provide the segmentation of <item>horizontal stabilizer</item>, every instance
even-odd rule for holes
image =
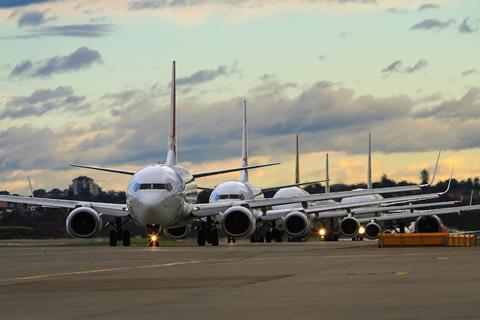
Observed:
[[[135,173],[135,171],[122,170],[123,169],[106,168],[102,167],[92,166],[77,164],[70,164],[70,166],[74,167],[90,169],[95,170],[110,172],[115,173],[130,175],[134,175]]]
[[[285,185],[270,187],[266,188],[262,188],[262,192],[265,192],[279,189],[293,187],[297,187],[307,185],[317,184],[328,181],[329,180],[325,179],[323,180],[313,181],[307,182],[297,183]]]
[[[257,165],[252,165],[244,167],[239,167],[226,169],[210,171],[205,172],[195,173],[192,174],[194,178],[198,178],[216,175],[224,174],[228,173],[241,171],[247,169],[253,169],[271,166],[278,165],[281,163],[279,162],[274,162],[276,163],[272,163]]]

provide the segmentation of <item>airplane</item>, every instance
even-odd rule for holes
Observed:
[[[298,159],[296,173],[297,178],[293,184],[264,188],[256,187],[249,182],[249,177],[247,168],[241,172],[240,180],[231,180],[223,182],[212,189],[209,200],[210,203],[215,203],[236,200],[251,200],[264,198],[264,192],[279,189],[276,194],[280,193],[286,190],[298,189],[302,192],[293,193],[289,192],[287,197],[302,196],[309,194],[297,186],[323,182],[324,180],[300,183],[299,179],[298,168]],[[210,240],[204,235],[214,229],[219,229],[227,238],[228,243],[233,243],[239,238],[250,238],[251,243],[258,242],[271,242],[272,236],[269,225],[257,224],[255,229],[242,229],[243,232],[230,228],[227,219],[222,219],[218,216],[214,218],[202,219],[197,238],[197,245],[202,246]],[[242,138],[242,167],[248,167],[248,137],[247,114],[247,105],[245,99],[243,105]],[[253,210],[252,213],[257,217],[262,214],[262,210]],[[297,136],[297,160],[298,158],[298,134]],[[219,245],[215,238],[213,245]]]
[[[352,196],[416,191],[423,190],[421,185],[381,188],[369,190],[333,192],[328,194],[318,194],[278,199],[230,199],[224,202],[197,204],[197,188],[196,179],[221,174],[271,166],[278,163],[254,165],[210,171],[193,173],[177,164],[176,131],[176,76],[175,61],[172,62],[171,98],[167,155],[165,164],[153,164],[135,171],[78,164],[70,164],[76,167],[127,175],[132,176],[126,191],[127,199],[125,204],[102,203],[97,202],[1,195],[0,201],[29,204],[52,207],[66,208],[71,210],[66,219],[66,230],[72,237],[87,238],[95,237],[104,226],[103,222],[104,216],[114,217],[114,228],[110,231],[109,244],[115,247],[120,240],[124,246],[130,246],[130,232],[122,228],[123,224],[130,219],[145,227],[149,235],[149,246],[159,246],[159,232],[164,229],[178,234],[187,232],[193,221],[200,221],[205,218],[217,216],[226,229],[234,230],[236,234],[247,234],[255,230],[257,222],[261,223],[261,219],[254,213],[255,209],[265,211],[272,206],[293,203],[304,203],[323,200],[336,199]],[[213,232],[208,235],[214,242],[219,235]]]
[[[385,212],[389,210],[386,206],[417,202],[437,199],[449,190],[449,185],[446,191],[432,194],[423,194],[389,198],[385,199],[379,194],[374,193],[367,195],[358,195],[343,198],[340,203],[331,200],[313,203],[307,206],[297,203],[273,207],[261,217],[265,224],[270,220],[273,229],[280,221],[280,229],[287,234],[289,241],[303,241],[307,239],[315,232],[315,225],[321,224],[318,230],[320,236],[327,240],[338,240],[338,234],[333,232],[336,225],[342,235],[358,240],[365,233],[365,229],[351,213],[355,208],[372,207],[377,210],[374,212]],[[371,150],[371,136],[369,133],[368,154],[367,190],[373,190],[372,185]],[[330,192],[329,159],[327,153],[326,158],[326,175],[327,181],[325,189],[326,193]],[[425,187],[430,185],[434,182],[440,158],[441,151],[439,152],[436,161],[435,170],[431,181],[423,186]],[[445,206],[453,204],[446,202],[436,204],[436,206]],[[356,189],[351,192],[361,192],[365,189]],[[367,230],[370,233],[372,226]],[[330,223],[330,228],[326,227]],[[299,192],[297,189],[292,191]]]

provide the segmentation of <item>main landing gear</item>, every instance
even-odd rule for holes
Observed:
[[[207,217],[207,222],[201,224],[199,227],[197,235],[197,242],[198,246],[203,246],[207,243],[211,244],[213,246],[218,246],[219,244],[219,240],[218,231],[215,226],[212,225],[212,221],[210,217],[208,219]]]
[[[131,236],[130,231],[126,230],[123,230],[122,225],[127,222],[126,221],[122,222],[122,218],[119,217],[115,218],[115,229],[111,230],[110,233],[109,238],[109,242],[110,246],[116,246],[119,241],[121,241],[124,247],[125,246],[130,246],[131,242]]]

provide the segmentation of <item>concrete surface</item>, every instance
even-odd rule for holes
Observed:
[[[218,247],[175,246],[156,248],[131,247],[77,246],[60,241],[26,242],[1,242],[0,243],[0,319],[258,319],[480,319],[480,299],[478,294],[480,257],[478,248],[425,248],[379,249],[371,242],[329,242],[222,245]]]

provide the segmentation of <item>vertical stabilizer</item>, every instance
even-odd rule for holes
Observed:
[[[296,150],[295,175],[295,184],[299,184],[300,182],[300,174],[299,155],[299,135],[297,132],[296,137]]]
[[[167,165],[172,166],[176,165],[177,161],[176,144],[176,70],[175,61],[173,61],[172,66],[172,70],[171,93],[170,116],[169,126],[168,149],[166,163]]]
[[[30,177],[28,175],[27,178],[29,186],[30,192],[32,197],[34,197],[34,194],[32,186]]]
[[[246,100],[244,100],[243,120],[242,135],[242,167],[247,167],[248,165],[248,138],[247,117],[247,113]],[[241,172],[241,175],[240,180],[243,182],[248,182],[249,178],[248,177],[248,173],[247,169],[246,169]]]
[[[330,154],[326,153],[326,176],[325,189],[325,193],[329,193],[330,191],[330,185],[329,168],[329,155]]]
[[[368,170],[367,174],[368,176],[368,181],[367,188],[368,190],[372,189],[372,171],[371,152],[371,133],[369,133],[368,140]]]

